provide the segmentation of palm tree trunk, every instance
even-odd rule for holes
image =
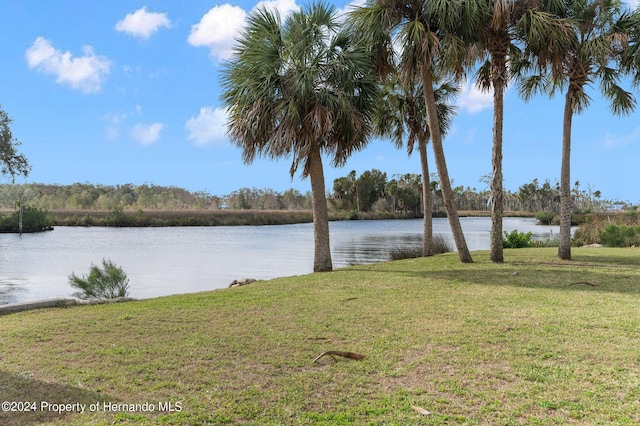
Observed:
[[[465,263],[469,263],[473,262],[472,258],[468,249],[455,205],[443,149],[440,129],[437,115],[434,91],[433,90],[433,81],[430,67],[422,66],[422,72],[423,88],[428,121],[437,169],[439,175],[445,210],[447,214],[454,240],[461,262]]]
[[[573,103],[574,93],[570,82],[570,86],[567,92],[565,102],[563,124],[562,157],[561,164],[560,201],[561,205],[560,210],[560,231],[559,238],[558,257],[563,260],[571,260],[571,205],[570,168],[571,133],[573,109]]]
[[[419,140],[418,142],[420,157],[422,172],[422,187],[423,209],[423,244],[422,253],[424,257],[433,255],[432,245],[433,225],[432,220],[433,198],[431,192],[431,188],[429,176],[427,153],[426,144],[426,140]]]
[[[312,196],[313,226],[314,224],[314,272],[323,272],[332,270],[332,262],[330,248],[328,214],[325,190],[325,186],[323,168],[319,147],[315,146],[309,156],[309,173],[311,182]]]
[[[494,112],[492,162],[493,174],[492,172],[491,193],[492,198],[491,207],[491,217],[492,221],[490,251],[490,261],[500,263],[504,262],[503,251],[503,214],[504,210],[503,201],[503,182],[502,161],[504,105],[504,86],[506,79],[506,67],[504,57],[498,56],[492,57],[492,67],[494,96]]]

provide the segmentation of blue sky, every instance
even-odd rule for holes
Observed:
[[[225,194],[242,187],[272,188],[280,192],[292,187],[305,191],[310,190],[310,181],[289,177],[290,160],[259,159],[253,165],[243,165],[240,150],[226,140],[224,125],[225,119],[219,98],[221,65],[255,3],[243,1],[228,3],[194,0],[183,2],[170,1],[118,2],[59,0],[53,1],[0,1],[0,50],[3,64],[0,68],[0,104],[13,120],[12,130],[33,168],[26,182],[61,183],[87,182],[104,184],[145,183],[183,187],[193,191],[206,190],[213,194]],[[640,110],[625,118],[616,118],[595,92],[591,92],[594,102],[588,111],[574,118],[572,166],[572,180],[601,191],[605,198],[639,203]],[[505,98],[504,159],[505,186],[512,190],[534,179],[559,179],[562,120],[562,97],[551,100],[539,96],[526,105],[511,88]],[[479,179],[491,171],[492,108],[490,95],[480,93],[466,84],[458,101],[458,114],[444,147],[453,184],[484,189]],[[389,173],[421,173],[417,156],[410,158],[385,140],[374,140],[366,149],[354,155],[343,168],[336,169],[324,164],[328,190],[335,178],[375,168]],[[307,3],[277,0],[263,3],[285,13]],[[339,9],[348,8],[348,3],[335,3]],[[431,151],[431,171],[436,172]]]

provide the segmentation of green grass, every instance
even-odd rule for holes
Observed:
[[[640,249],[575,249],[571,263],[557,260],[556,249],[522,249],[505,251],[506,264],[489,264],[487,252],[474,253],[476,264],[461,264],[454,253],[425,258],[351,267],[334,272],[266,281],[239,288],[126,303],[27,312],[0,317],[0,400],[96,404],[180,403],[181,411],[94,412],[82,414],[58,414],[50,412],[0,413],[0,424],[117,425],[157,424],[180,425],[226,424],[311,425],[448,425],[455,424],[488,425],[637,424],[640,420]],[[350,351],[367,355],[363,361],[326,357],[313,364],[315,356],[327,350]],[[432,414],[422,415],[410,407],[420,406]]]

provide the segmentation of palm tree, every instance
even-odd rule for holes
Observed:
[[[441,131],[438,121],[433,76],[439,66],[446,71],[454,71],[460,76],[464,60],[461,56],[464,52],[462,39],[478,29],[476,18],[470,11],[476,7],[476,1],[456,2],[425,0],[379,0],[375,3],[356,9],[351,15],[352,23],[360,34],[366,37],[376,61],[378,74],[384,76],[393,70],[393,41],[398,42],[400,50],[399,73],[404,84],[419,78],[422,83],[426,114],[445,207],[460,260],[466,262],[473,262],[462,231],[455,204],[443,148]],[[459,35],[451,33],[455,28],[465,32]]]
[[[529,50],[529,64],[547,70],[547,73],[535,73],[522,80],[519,89],[526,101],[536,92],[544,92],[552,96],[560,90],[565,90],[565,104],[564,108],[560,189],[561,207],[558,258],[565,260],[571,260],[571,213],[572,207],[570,169],[571,133],[573,115],[581,113],[589,106],[591,99],[584,89],[592,83],[599,81],[600,93],[608,99],[613,113],[617,115],[629,114],[635,108],[636,102],[632,94],[621,87],[619,83],[626,74],[635,72],[636,85],[640,80],[638,73],[640,62],[640,55],[638,46],[640,30],[640,9],[632,13],[622,12],[620,2],[616,0],[584,0],[571,2],[544,1],[543,5],[549,11],[570,24],[571,30],[569,42],[564,47],[562,53],[552,60],[538,57],[536,49]]]
[[[377,90],[376,78],[371,69],[371,59],[367,51],[359,47],[347,33],[340,30],[334,9],[324,4],[315,4],[294,13],[282,24],[279,14],[260,8],[249,17],[247,26],[234,51],[234,56],[226,65],[223,76],[223,93],[221,97],[229,112],[228,133],[231,141],[242,148],[244,162],[250,163],[258,156],[277,158],[292,156],[291,176],[300,168],[303,177],[309,176],[311,181],[314,231],[314,271],[330,271],[332,267],[322,154],[330,155],[333,165],[342,165],[351,153],[366,146],[371,126],[370,122]]]
[[[422,256],[429,256],[433,255],[432,246],[432,221],[433,199],[431,189],[427,155],[427,144],[430,138],[430,134],[424,104],[424,97],[421,83],[415,81],[408,86],[403,87],[395,75],[384,85],[375,118],[375,124],[377,133],[391,137],[394,144],[400,149],[403,145],[406,134],[406,146],[409,157],[411,155],[417,142],[422,172],[423,228],[423,239]],[[439,123],[442,134],[446,133],[450,126],[455,110],[448,102],[457,94],[459,88],[450,81],[444,81],[435,91]]]
[[[552,14],[531,6],[529,0],[488,0],[478,12],[482,20],[482,29],[478,34],[477,39],[469,41],[469,46],[483,60],[476,75],[476,82],[484,90],[493,90],[493,135],[491,189],[491,202],[492,220],[490,258],[491,262],[503,262],[503,230],[502,226],[504,207],[502,160],[504,110],[504,93],[511,78],[510,67],[512,62],[520,60],[522,46],[532,45],[541,55],[550,55],[555,45],[546,43],[546,39],[561,40],[566,33],[566,27],[562,21],[554,18]]]

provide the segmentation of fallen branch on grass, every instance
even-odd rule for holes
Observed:
[[[358,353],[339,351],[326,351],[321,354],[313,360],[313,363],[317,362],[318,360],[324,356],[328,355],[333,357],[334,356],[339,356],[354,360],[363,360],[366,356]]]
[[[598,284],[585,281],[581,281],[577,282],[574,282],[566,285],[565,287],[567,287],[573,285],[581,285],[579,284],[588,285],[593,287],[597,287],[598,285]]]

